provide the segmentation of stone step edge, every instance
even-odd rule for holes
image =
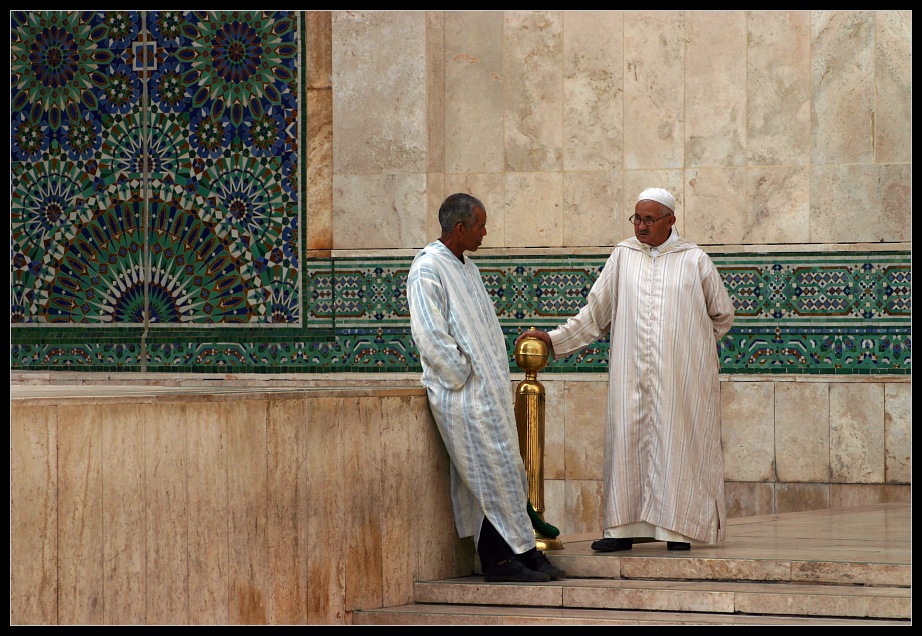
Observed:
[[[387,625],[410,624],[449,625],[504,624],[503,619],[510,619],[517,625],[558,623],[572,625],[576,624],[665,625],[746,625],[859,626],[911,626],[911,619],[890,619],[742,614],[607,609],[589,608],[560,608],[439,604],[418,603],[392,607],[353,611],[353,625]],[[407,622],[410,617],[417,617],[417,621]],[[491,618],[499,622],[490,622]]]
[[[899,620],[911,617],[911,589],[884,587],[810,585],[785,583],[657,581],[613,581],[605,579],[572,579],[543,583],[487,583],[478,576],[438,581],[417,582],[414,587],[414,598],[417,603],[476,605],[487,607],[527,605],[537,607],[583,609],[644,610],[758,614]],[[847,604],[848,610],[843,609],[843,602]]]
[[[567,571],[570,578],[616,580],[677,580],[832,585],[878,587],[897,587],[912,588],[912,564],[863,563],[858,564],[834,561],[801,561],[777,559],[763,559],[692,557],[672,557],[668,559],[657,557],[629,557],[630,561],[626,563],[613,556],[572,555],[572,556],[550,558],[551,563]],[[471,576],[484,576],[475,566]],[[643,576],[634,574],[643,571]]]

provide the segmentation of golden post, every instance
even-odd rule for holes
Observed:
[[[548,364],[548,346],[539,338],[525,337],[516,345],[515,356],[516,365],[526,373],[525,379],[518,384],[515,394],[515,412],[520,448],[526,469],[528,484],[528,497],[534,509],[543,521],[544,503],[544,441],[545,419],[545,388],[537,378],[537,373]],[[559,539],[543,536],[535,529],[536,543],[539,550],[563,549],[562,543]]]

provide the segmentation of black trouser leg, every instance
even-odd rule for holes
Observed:
[[[513,556],[514,552],[488,519],[484,517],[477,549],[481,564],[481,569],[485,572],[490,565],[499,561],[503,561]]]

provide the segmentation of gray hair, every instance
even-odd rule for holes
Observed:
[[[447,197],[439,208],[439,222],[443,233],[450,233],[459,222],[464,224],[469,228],[474,219],[474,209],[479,208],[485,210],[483,203],[477,198],[465,193],[456,193]]]

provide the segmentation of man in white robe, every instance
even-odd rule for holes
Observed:
[[[528,512],[527,477],[518,442],[507,347],[491,298],[485,288],[477,266],[463,252],[477,250],[486,234],[486,211],[481,201],[467,194],[460,193],[449,196],[438,210],[442,236],[422,249],[414,258],[406,281],[412,336],[419,351],[423,371],[421,380],[426,389],[431,410],[450,457],[451,494],[456,527],[460,537],[473,536],[486,581],[539,582],[562,578],[566,573],[550,564],[543,552],[536,549],[535,533]]]
[[[631,549],[634,539],[666,540],[669,550],[689,550],[691,540],[712,545],[725,538],[726,520],[720,422],[717,342],[731,329],[735,309],[711,258],[694,243],[682,238],[673,227],[676,219],[674,196],[659,187],[642,191],[631,218],[636,236],[616,245],[578,314],[550,333],[531,329],[519,337],[532,336],[544,340],[555,358],[566,356],[610,333],[608,419],[604,432],[603,538],[591,544],[594,550],[607,552]]]

